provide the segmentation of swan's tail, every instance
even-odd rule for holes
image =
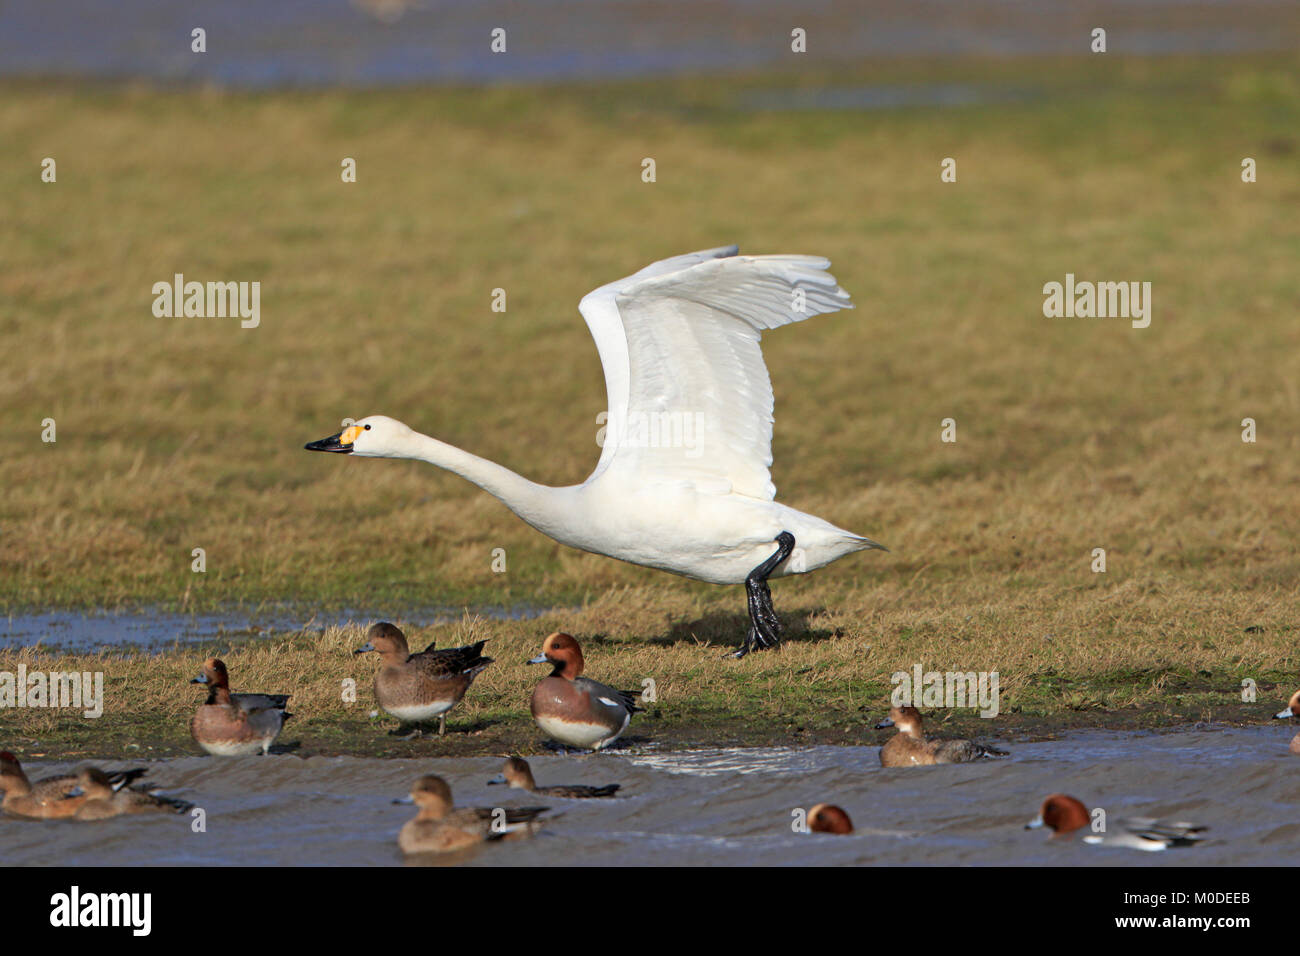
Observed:
[[[858,535],[851,535],[852,540],[857,544],[856,550],[881,550],[886,552],[890,552],[889,548],[869,538]]]

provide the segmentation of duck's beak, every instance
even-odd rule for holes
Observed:
[[[1293,713],[1288,705],[1288,708],[1274,715],[1274,719],[1284,719],[1289,718],[1293,716]]]
[[[303,447],[307,450],[350,454],[353,449],[351,440],[345,442],[341,440],[347,432],[352,432],[351,428],[345,432],[341,432],[323,439],[308,443]]]
[[[414,799],[409,796],[403,798],[393,799],[391,804],[398,805],[410,805],[414,804]]]
[[[1037,829],[1043,827],[1044,823],[1041,814],[1024,825],[1024,829]]]
[[[359,655],[373,651],[374,651],[373,643],[368,642],[354,651],[354,655]]]
[[[206,684],[209,682],[207,677],[204,673],[190,680],[190,683],[197,684]]]
[[[875,726],[875,729],[886,729],[894,726],[894,722],[891,718],[887,717]]]
[[[547,662],[547,657],[543,654],[537,656],[526,661],[527,664],[541,664]]]
[[[488,785],[502,785],[507,783],[507,781],[503,773],[502,773],[487,781]]]

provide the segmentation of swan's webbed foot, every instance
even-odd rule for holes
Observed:
[[[782,531],[777,538],[778,550],[749,574],[746,581],[750,626],[743,644],[731,655],[740,659],[752,650],[775,648],[779,644],[782,627],[775,611],[767,579],[774,570],[790,556],[795,544],[795,538],[790,532]]]

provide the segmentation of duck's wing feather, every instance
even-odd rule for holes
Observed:
[[[943,739],[931,741],[937,762],[946,763],[968,762],[985,758],[1007,756],[1008,752],[991,746],[964,739]]]
[[[106,775],[114,791],[119,791],[139,778],[144,776],[149,772],[147,768],[132,768],[127,770],[108,772]]]
[[[166,809],[179,813],[183,813],[192,809],[194,805],[189,802],[153,791],[129,788],[120,795],[130,805],[143,806],[149,808]]]
[[[1142,839],[1165,843],[1171,846],[1184,846],[1203,839],[1202,834],[1208,829],[1202,825],[1178,821],[1170,821],[1143,817],[1141,818],[1128,818],[1118,821],[1120,826],[1129,833]]]
[[[491,658],[482,655],[486,640],[471,645],[440,650],[429,649],[413,656],[409,660],[415,662],[425,674],[435,677],[447,677],[467,673],[476,674],[495,661]]]
[[[547,796],[574,799],[581,799],[611,797],[622,787],[618,784],[600,786],[578,785],[557,785],[538,787],[535,792],[543,796]]]
[[[848,295],[828,272],[828,259],[798,255],[738,256],[735,245],[663,260],[625,279],[599,288],[582,299],[579,307],[595,339],[605,373],[609,407],[602,456],[590,481],[609,469],[625,469],[639,480],[688,485],[704,493],[736,493],[771,501],[776,495],[770,475],[774,399],[759,341],[761,332],[851,306]]]
[[[284,710],[292,695],[284,694],[238,693],[231,693],[231,701],[245,712],[273,709]]]
[[[593,697],[611,707],[623,709],[631,713],[643,712],[643,708],[637,706],[640,692],[619,690],[600,683],[584,676],[576,679],[573,684],[581,686]]]
[[[34,798],[39,802],[54,802],[68,798],[71,793],[76,790],[79,785],[77,775],[61,774],[31,782],[31,791]]]
[[[474,819],[482,821],[492,821],[497,815],[498,810],[504,810],[506,824],[514,824],[532,821],[541,814],[549,810],[549,807],[535,806],[515,807],[491,808],[482,807],[457,809],[447,819],[454,820],[457,814],[463,814]]]

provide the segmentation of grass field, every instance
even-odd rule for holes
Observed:
[[[7,85],[0,100],[0,324],[5,340],[0,478],[0,603],[6,609],[145,606],[193,610],[268,602],[391,609],[527,604],[558,610],[528,624],[481,619],[421,636],[444,645],[471,629],[502,662],[483,675],[463,715],[486,748],[527,727],[526,685],[538,675],[513,663],[561,625],[588,643],[591,673],[617,683],[662,673],[660,715],[645,719],[650,736],[731,722],[747,741],[798,725],[827,736],[861,730],[846,714],[881,712],[890,672],[912,668],[1001,671],[1005,713],[1102,724],[1257,716],[1238,697],[1244,676],[1289,696],[1297,672],[1300,444],[1300,58],[1094,60],[899,65],[856,74],[570,88],[267,94]],[[580,483],[594,465],[604,379],[576,303],[587,290],[664,256],[733,241],[745,251],[826,254],[858,309],[771,334],[763,342],[777,397],[773,476],[780,500],[889,545],[773,588],[793,638],[782,652],[733,663],[698,643],[736,644],[743,625],[744,596],[559,547],[461,479],[418,463],[344,460],[301,450],[349,417],[382,412],[548,484]],[[337,712],[337,680],[370,672],[337,649],[357,636],[332,631],[232,653],[231,668],[265,690],[295,690],[303,737],[353,719]],[[1011,101],[953,109],[757,111],[743,105],[764,91],[872,83],[1027,89]],[[111,659],[129,693],[117,704],[118,728],[186,710],[197,653]],[[261,281],[261,326],[243,331],[237,319],[154,318],[151,287],[178,272],[197,280]],[[1043,285],[1065,277],[1152,282],[1153,323],[1043,317]],[[23,711],[17,730],[34,741],[81,721]],[[340,183],[341,158],[357,158],[358,183]],[[958,183],[940,183],[942,158],[958,160]],[[44,156],[57,159],[58,183],[39,181]],[[1240,162],[1256,159],[1259,182],[1242,184]],[[508,312],[491,312],[492,289],[507,289]],[[641,182],[642,158],[656,159],[658,182]],[[1257,420],[1258,443],[1241,442],[1244,417]],[[57,443],[41,442],[42,419],[57,420]],[[959,440],[940,442],[940,421],[952,417]],[[190,571],[194,547],[206,549],[207,573]],[[1093,548],[1107,550],[1107,572],[1091,572]],[[506,549],[507,573],[492,572],[492,549]]]

